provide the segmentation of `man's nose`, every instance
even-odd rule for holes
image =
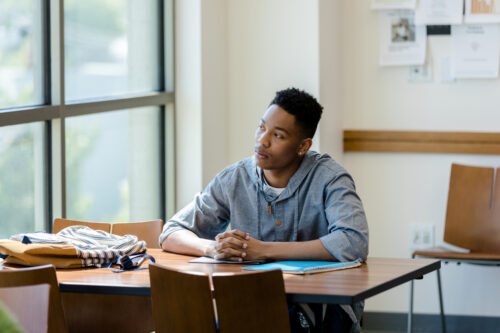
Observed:
[[[270,144],[269,135],[270,134],[266,131],[261,133],[257,136],[257,142],[266,148],[268,148]]]

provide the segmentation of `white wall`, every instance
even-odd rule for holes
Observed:
[[[201,136],[202,124],[201,75],[201,7],[200,0],[175,1],[175,2],[175,92],[176,114],[176,200],[177,209],[188,203],[202,186],[202,141]]]
[[[498,131],[500,127],[500,113],[497,108],[500,103],[500,80],[461,80],[453,84],[439,83],[440,58],[450,56],[450,36],[433,36],[428,39],[428,53],[431,57],[434,66],[435,82],[430,84],[413,84],[407,82],[408,67],[378,67],[379,22],[377,12],[369,10],[368,1],[345,1],[345,21],[350,23],[343,29],[344,37],[342,47],[346,63],[344,74],[344,82],[346,90],[344,116],[344,128],[370,129],[432,130],[471,131]]]
[[[317,96],[326,109],[320,127],[320,151],[329,153],[342,162],[354,177],[370,222],[370,256],[410,257],[408,226],[413,223],[430,223],[435,225],[436,239],[442,239],[450,165],[454,162],[482,165],[500,166],[500,156],[367,153],[342,153],[342,129],[500,131],[500,112],[496,111],[500,101],[500,80],[473,80],[444,85],[437,81],[427,84],[407,84],[407,68],[379,68],[378,63],[378,15],[369,10],[369,1],[335,0],[184,0],[176,2],[176,25],[177,191],[179,207],[186,203],[224,166],[252,154],[255,126],[276,91],[289,86],[297,86]],[[446,265],[442,270],[446,313],[453,314],[500,316],[497,301],[500,297],[500,288],[495,288],[500,277],[499,268]],[[367,300],[366,311],[405,312],[408,308],[408,286],[405,285]],[[416,284],[416,312],[438,312],[435,275],[432,274]],[[429,38],[429,53],[433,58],[435,77],[439,72],[439,59],[449,55],[450,36]]]
[[[345,63],[343,56],[344,28],[343,1],[320,0],[318,11],[319,57],[319,100],[324,109],[319,128],[320,130],[320,151],[323,153],[328,153],[335,159],[341,163],[343,162],[343,155],[342,130],[344,103],[344,83],[342,79],[343,67]]]
[[[429,38],[428,47],[434,70],[434,82],[425,84],[412,84],[407,82],[408,67],[380,68],[378,62],[379,25],[377,13],[370,11],[368,1],[345,1],[344,16],[350,28],[344,30],[343,48],[345,61],[343,127],[347,129],[376,129],[399,130],[500,131],[500,80],[463,80],[451,84],[439,83],[440,59],[450,55],[450,36],[435,36]],[[476,165],[500,166],[500,156],[432,154],[354,153],[345,153],[343,160],[345,166],[355,178],[358,191],[362,197],[370,226],[370,256],[410,257],[411,251],[409,245],[409,225],[413,223],[429,223],[435,226],[436,240],[442,240],[443,235],[450,168],[452,162]],[[442,268],[445,313],[453,314],[500,316],[498,304],[500,289],[496,287],[500,278],[500,268],[449,264]],[[366,309],[370,311],[390,311],[399,312],[408,310],[408,286],[403,286],[367,300]],[[431,274],[416,283],[415,312],[438,313],[437,284],[435,274]]]
[[[175,55],[176,87],[175,91],[176,105],[176,203],[178,210],[191,201],[196,193],[203,189],[213,177],[218,172],[227,164],[227,129],[228,125],[227,106],[228,101],[227,76],[227,21],[226,0],[187,0],[176,2],[175,35],[176,42]]]
[[[226,166],[228,151],[227,129],[229,124],[228,117],[228,96],[230,92],[228,88],[228,59],[227,34],[228,30],[226,0],[212,0],[208,1],[202,0],[202,54],[201,58],[202,64],[202,117],[203,121],[202,128],[202,150],[203,158],[202,185],[206,186],[211,179]]]
[[[318,29],[317,22],[318,8],[317,1],[305,0],[229,0],[228,5],[228,15],[229,95],[229,127],[228,131],[229,153],[228,163],[235,162],[252,154],[254,146],[254,133],[260,119],[266,110],[276,91],[293,86],[307,91],[316,96],[319,92],[318,71]]]

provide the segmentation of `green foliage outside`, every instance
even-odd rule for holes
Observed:
[[[19,327],[14,317],[6,307],[0,302],[0,332],[5,333],[21,333],[24,331],[19,328]]]
[[[35,209],[34,186],[34,170],[43,166],[35,165],[34,128],[35,124],[14,125],[10,128],[0,127],[0,239],[16,233],[34,231],[34,213]],[[0,0],[0,109],[8,107],[33,105],[34,101],[34,71],[39,69],[33,67],[33,38],[40,38],[39,33],[42,29],[33,26],[33,16],[38,14],[32,0]],[[90,60],[97,53],[102,61],[103,48],[109,40],[123,35],[125,30],[127,1],[119,0],[65,0],[65,19],[69,34],[74,27],[78,27],[83,39],[88,38],[91,48],[85,48],[85,54],[78,54],[73,58],[83,57]],[[66,132],[66,146],[72,148],[66,152],[67,170],[72,170],[67,179],[67,211],[75,212],[75,218],[85,219],[93,198],[83,195],[78,196],[82,165],[94,148],[99,135],[98,129],[92,129],[83,133],[76,128]],[[15,82],[7,82],[5,72],[17,77],[19,81],[13,91],[12,86]],[[72,48],[69,40],[66,46],[66,54],[78,53],[78,49]],[[66,63],[67,68],[77,64]],[[43,87],[36,87],[37,91],[42,91]]]
[[[34,104],[33,54],[33,16],[34,10],[33,1],[25,0],[2,0],[0,3],[0,108]]]
[[[9,144],[0,153],[0,239],[22,230],[26,230],[33,231],[34,225],[34,174],[33,170],[34,156],[33,146],[34,134],[33,130],[23,131],[10,131],[18,134],[14,134],[14,138],[3,144]],[[26,125],[18,125],[16,129]],[[0,131],[5,130],[0,127]]]

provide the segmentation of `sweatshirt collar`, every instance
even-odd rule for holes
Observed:
[[[264,192],[262,169],[256,165],[255,156],[253,157],[251,165],[251,169],[249,173],[252,179],[255,183],[258,189],[264,193],[272,201],[279,198],[279,200],[284,200],[292,196],[298,188],[315,164],[316,159],[321,155],[316,152],[312,151],[308,151],[305,155],[298,169],[290,179],[285,189],[278,197],[273,197],[270,193]]]

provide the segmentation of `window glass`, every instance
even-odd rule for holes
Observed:
[[[136,221],[161,218],[161,159],[160,132],[161,126],[160,109],[156,106],[123,111],[119,111],[67,118],[66,123],[67,218],[76,220],[116,222],[121,221]]]
[[[110,97],[109,96],[158,90],[160,88],[159,47],[160,38],[159,9],[159,2],[155,0],[65,0],[65,38],[66,100],[75,100]]]
[[[0,238],[6,238],[17,233],[44,230],[45,224],[45,180],[44,127],[43,123],[32,123],[19,125],[0,127]]]
[[[41,24],[42,15],[41,5],[42,1],[36,0],[0,0],[0,108],[4,108],[42,104],[43,89],[42,82],[42,76],[43,66]]]

